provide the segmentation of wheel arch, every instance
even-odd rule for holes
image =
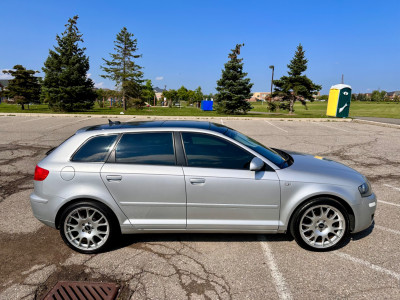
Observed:
[[[327,197],[325,198],[330,198],[337,201],[345,208],[346,212],[348,215],[350,223],[350,232],[354,230],[355,226],[355,215],[353,210],[346,200],[335,195],[327,194],[318,194],[320,195],[315,195],[302,201],[302,202],[298,203],[294,210],[292,212],[290,216],[289,221],[287,224],[287,232],[291,234],[290,230],[292,221],[293,221],[293,217],[300,208],[306,203],[315,199],[320,198]]]
[[[57,212],[55,220],[55,225],[58,230],[60,226],[61,217],[64,211],[70,206],[76,203],[83,202],[90,202],[98,204],[106,208],[113,217],[113,223],[114,221],[117,226],[118,224],[117,228],[120,227],[119,223],[118,218],[113,210],[110,206],[103,202],[96,199],[85,197],[81,197],[83,198],[78,198],[72,199],[68,201],[61,206]]]

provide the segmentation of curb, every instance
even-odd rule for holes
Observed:
[[[319,118],[285,118],[243,117],[229,117],[223,116],[219,117],[183,116],[158,116],[136,115],[110,115],[88,114],[62,114],[40,113],[0,113],[0,117],[3,116],[19,116],[42,117],[69,117],[100,118],[106,118],[115,119],[115,118],[130,119],[166,120],[229,120],[257,120],[280,121],[287,121],[310,122],[351,122],[353,119]]]
[[[363,124],[375,125],[378,126],[390,128],[400,129],[400,125],[388,123],[384,123],[380,122],[367,120],[357,119],[353,119],[353,122]]]

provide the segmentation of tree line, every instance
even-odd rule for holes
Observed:
[[[56,37],[57,44],[51,49],[42,69],[45,75],[43,80],[34,76],[37,71],[27,69],[20,65],[14,66],[13,70],[3,71],[14,77],[7,88],[7,96],[12,97],[24,110],[24,105],[39,100],[48,104],[52,110],[68,112],[93,109],[96,98],[100,107],[104,106],[104,100],[113,97],[121,100],[121,106],[125,110],[131,107],[140,108],[154,99],[154,91],[150,80],[145,80],[142,68],[136,61],[143,55],[138,54],[137,39],[124,26],[118,34],[114,43],[114,52],[109,54],[109,58],[103,58],[102,72],[101,77],[114,81],[118,91],[102,90],[95,90],[93,80],[87,76],[89,69],[89,57],[85,55],[86,48],[82,47],[83,36],[77,28],[78,15],[68,20],[65,31]],[[252,107],[248,100],[252,96],[251,89],[253,85],[243,69],[243,59],[239,57],[241,49],[245,44],[238,44],[228,55],[229,60],[224,65],[220,79],[217,81],[216,94],[204,95],[200,86],[195,90],[188,90],[183,86],[177,90],[164,90],[162,94],[162,101],[171,106],[173,102],[182,100],[192,104],[197,103],[205,98],[215,100],[215,106],[218,112],[228,114],[246,114]],[[275,89],[268,102],[269,110],[274,111],[277,106],[283,109],[288,109],[290,113],[294,113],[294,102],[299,101],[305,105],[307,100],[313,101],[313,95],[320,90],[321,86],[313,83],[304,73],[307,69],[307,60],[301,43],[297,48],[293,58],[288,65],[288,74],[273,82]]]

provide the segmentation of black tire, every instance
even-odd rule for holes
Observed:
[[[297,243],[303,248],[309,250],[322,252],[323,251],[330,251],[342,247],[344,243],[348,241],[350,223],[348,213],[341,203],[334,199],[324,197],[310,200],[299,207],[294,214],[290,226],[290,231]]]
[[[83,201],[79,202],[76,202],[67,207],[62,213],[60,221],[60,234],[64,242],[72,249],[78,252],[86,254],[92,254],[102,252],[109,248],[113,241],[119,237],[120,233],[120,227],[117,219],[110,209],[106,206],[104,204],[92,201]]]

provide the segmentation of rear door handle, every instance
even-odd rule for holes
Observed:
[[[107,181],[111,182],[114,181],[120,181],[122,180],[122,176],[120,175],[107,175],[106,177]]]
[[[190,182],[192,185],[201,184],[205,183],[205,178],[192,178],[191,177]]]

